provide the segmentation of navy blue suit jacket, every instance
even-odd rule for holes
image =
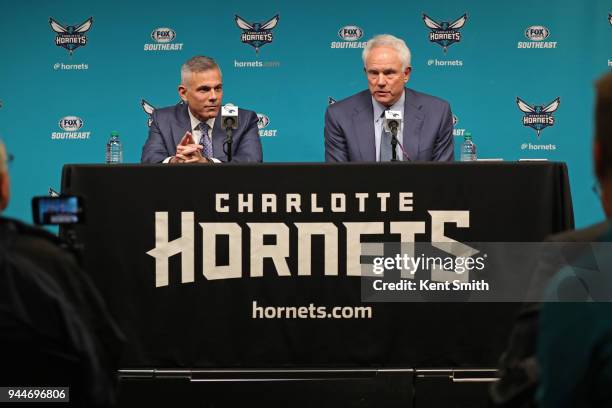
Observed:
[[[401,141],[410,161],[454,161],[453,121],[449,104],[441,99],[405,88],[404,123]],[[368,89],[352,96],[328,106],[325,116],[324,136],[325,140],[325,158],[327,162],[368,161],[376,161],[376,153],[372,98]]]
[[[180,104],[155,110],[152,115],[152,122],[149,129],[148,139],[143,147],[141,159],[141,163],[159,163],[176,153],[176,147],[186,132],[192,132],[187,104]],[[258,119],[255,112],[239,108],[239,128],[233,131],[232,161],[239,162],[262,162],[262,149],[257,125]],[[222,161],[227,161],[227,156],[224,151],[225,131],[221,129],[221,112],[219,112],[214,124],[212,132],[212,138],[214,157]]]

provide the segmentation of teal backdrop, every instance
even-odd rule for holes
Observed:
[[[472,132],[480,158],[502,158],[508,162],[524,158],[564,161],[568,164],[578,228],[601,219],[603,214],[592,188],[594,181],[591,157],[593,131],[592,116],[595,79],[612,68],[612,5],[609,0],[512,1],[468,0],[410,1],[384,4],[353,0],[293,2],[287,1],[234,1],[200,2],[183,0],[127,2],[53,1],[2,1],[0,16],[1,59],[0,68],[0,135],[15,158],[10,167],[13,198],[5,214],[31,222],[30,200],[32,196],[46,194],[50,186],[59,190],[62,165],[66,163],[103,163],[107,138],[114,129],[120,133],[126,163],[137,163],[147,134],[147,116],[140,102],[144,99],[155,108],[176,104],[180,65],[191,56],[201,54],[215,57],[222,69],[224,81],[224,100],[262,114],[261,131],[265,162],[323,162],[323,116],[328,103],[348,96],[366,88],[361,59],[362,43],[377,33],[391,33],[404,39],[411,49],[413,70],[408,87],[449,100],[456,119],[456,147],[461,143],[463,131]],[[236,14],[256,29],[278,15],[278,23],[269,31],[273,40],[257,50],[240,38],[244,31],[235,23]],[[543,114],[555,122],[537,134],[536,130],[523,124],[525,114],[517,106],[517,96],[533,109],[545,108],[559,97],[558,109]],[[464,26],[449,32],[460,39],[446,49],[429,39],[432,30],[425,25],[423,13],[443,28],[468,14]],[[84,24],[91,16],[94,20],[87,31],[72,35],[73,41],[87,41],[72,52],[56,44],[57,33],[50,26],[50,17],[66,30]]]

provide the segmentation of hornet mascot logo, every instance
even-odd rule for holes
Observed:
[[[94,19],[91,17],[77,27],[73,26],[64,26],[52,18],[49,19],[49,23],[52,29],[56,34],[55,42],[58,47],[62,47],[68,50],[70,57],[76,49],[87,44],[87,37],[85,34],[91,27]]]
[[[235,20],[238,27],[243,30],[241,37],[241,42],[250,45],[255,48],[256,54],[258,54],[260,48],[264,45],[273,42],[273,35],[271,30],[275,28],[279,20],[279,15],[277,14],[269,20],[264,23],[249,23],[237,15],[235,15]]]
[[[446,53],[448,48],[453,44],[461,41],[461,34],[458,30],[464,26],[468,18],[467,13],[451,23],[445,21],[438,23],[423,13],[423,19],[426,26],[432,30],[429,34],[429,40],[440,45],[443,49],[444,53]]]
[[[152,122],[152,115],[156,109],[153,105],[149,104],[146,100],[142,99],[141,101],[141,105],[144,111],[147,115],[148,117],[148,121],[147,123],[149,127],[151,126]]]
[[[523,125],[533,128],[536,132],[539,139],[540,134],[543,129],[549,126],[554,126],[555,122],[555,119],[552,115],[558,108],[560,104],[560,98],[558,97],[549,104],[545,106],[532,106],[517,97],[516,101],[519,109],[526,114],[523,118]]]

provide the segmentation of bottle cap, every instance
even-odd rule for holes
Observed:
[[[472,137],[471,132],[465,132],[464,135],[464,140],[472,140]]]
[[[119,136],[119,132],[117,131],[112,131],[111,134],[111,136],[116,137],[114,136],[118,137]]]

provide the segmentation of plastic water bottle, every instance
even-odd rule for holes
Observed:
[[[464,140],[461,147],[461,162],[470,161],[477,161],[476,149],[476,145],[473,143],[471,133],[466,132],[464,136]]]
[[[106,163],[111,164],[122,163],[122,145],[119,139],[119,133],[116,131],[112,131],[111,136],[109,140],[106,145]]]

